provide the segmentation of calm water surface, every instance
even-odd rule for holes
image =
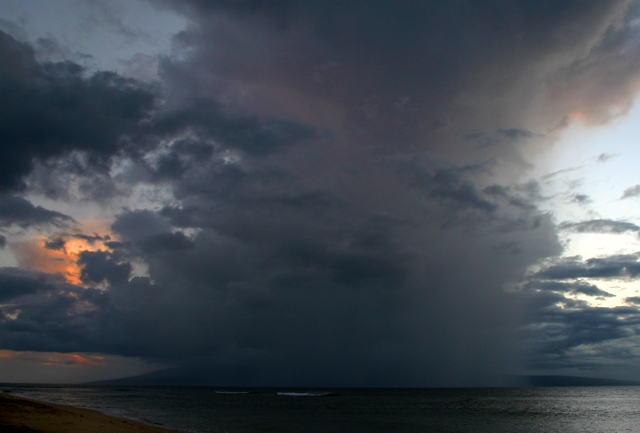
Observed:
[[[87,386],[0,386],[0,390],[8,390],[17,395],[64,404],[95,409],[115,416],[130,418],[187,432],[207,433],[212,432],[245,433],[277,432],[314,433],[429,433],[433,432],[462,433],[516,432],[523,433],[640,432],[640,387],[496,388],[454,389],[333,389],[329,390],[255,389],[238,389],[199,387],[109,387]]]

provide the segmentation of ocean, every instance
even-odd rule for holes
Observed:
[[[265,432],[318,433],[429,433],[433,432],[454,433],[534,433],[640,432],[640,387],[597,387],[426,389],[294,389],[261,388],[157,387],[13,385],[0,387],[0,391],[35,399],[98,410],[107,414],[190,433],[261,433]]]

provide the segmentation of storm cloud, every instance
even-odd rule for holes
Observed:
[[[604,233],[621,234],[629,231],[638,233],[640,231],[640,227],[633,223],[603,219],[598,219],[596,220],[578,222],[564,222],[559,224],[559,228],[565,230],[574,231],[580,233]]]
[[[519,328],[530,351],[529,367],[537,371],[570,371],[575,368],[588,372],[633,372],[638,366],[632,361],[636,353],[637,335],[640,328],[640,311],[637,307],[637,297],[627,297],[623,306],[594,305],[593,301],[604,301],[614,298],[614,294],[600,288],[599,284],[613,281],[624,284],[637,278],[637,256],[632,255],[590,258],[570,257],[548,260],[538,272],[531,273],[514,294],[526,305],[525,323]]]
[[[554,225],[553,216],[539,207],[545,200],[538,183],[523,177],[539,147],[552,145],[557,133],[578,117],[591,124],[603,124],[628,110],[640,82],[639,45],[630,42],[637,34],[638,2],[562,1],[471,2],[465,1],[166,1],[154,3],[189,18],[189,26],[173,38],[175,54],[160,58],[157,83],[144,83],[111,72],[91,71],[73,62],[39,63],[30,45],[0,33],[0,57],[12,67],[0,73],[0,112],[11,121],[0,126],[1,189],[41,195],[72,204],[85,200],[120,205],[105,230],[90,234],[68,229],[73,217],[32,205],[25,197],[8,195],[0,201],[0,224],[7,227],[53,227],[42,248],[79,268],[77,281],[50,280],[45,298],[33,277],[7,276],[0,288],[11,304],[1,305],[0,345],[13,350],[90,351],[136,357],[192,371],[206,371],[209,383],[236,385],[347,386],[441,386],[485,384],[491,374],[517,368],[524,352],[537,369],[569,364],[574,348],[631,338],[639,327],[637,307],[600,308],[583,299],[613,297],[592,279],[637,280],[640,270],[637,256],[557,259],[562,250],[556,230],[618,234],[639,228],[632,223],[603,219]],[[85,242],[75,257],[64,246],[72,241]]]
[[[32,226],[43,226],[50,225],[60,227],[72,224],[75,220],[71,217],[55,211],[48,210],[40,206],[35,206],[25,198],[18,196],[11,195],[0,197],[0,227],[8,228],[12,226],[17,226],[25,229]]]
[[[3,269],[3,271],[0,275],[0,302],[3,302],[26,295],[35,293],[39,290],[46,290],[47,286],[46,280],[43,276],[33,275],[26,272],[22,272],[17,269]]]
[[[73,152],[83,152],[86,157],[70,161],[67,168],[72,170],[75,162],[85,167],[104,167],[110,157],[128,145],[135,134],[140,121],[147,115],[155,99],[149,87],[111,72],[97,72],[91,75],[80,65],[70,61],[41,63],[36,60],[34,50],[28,45],[18,41],[4,32],[0,32],[0,62],[3,66],[0,76],[0,114],[4,120],[0,129],[0,139],[3,144],[0,148],[0,187],[3,191],[24,187],[23,178],[31,172],[35,161],[68,156]]]
[[[533,277],[541,279],[550,279],[561,280],[579,278],[614,278],[633,279],[637,278],[640,273],[640,263],[637,256],[624,255],[600,258],[591,258],[584,261],[570,258],[563,260],[536,273]]]

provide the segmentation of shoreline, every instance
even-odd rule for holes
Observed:
[[[155,426],[132,420],[108,415],[96,410],[40,401],[18,396],[2,393],[0,397],[0,430],[4,433],[92,433],[96,432],[113,433],[179,433],[178,431]]]

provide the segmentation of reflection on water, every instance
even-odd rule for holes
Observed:
[[[506,432],[530,433],[637,432],[640,424],[640,387],[514,388],[456,389],[333,389],[329,390],[289,389],[228,389],[201,387],[140,387],[52,386],[5,386],[0,389],[10,389],[13,393],[31,398],[96,409],[115,415],[191,432],[257,433],[262,432],[316,432],[320,433],[445,432],[473,433]]]

